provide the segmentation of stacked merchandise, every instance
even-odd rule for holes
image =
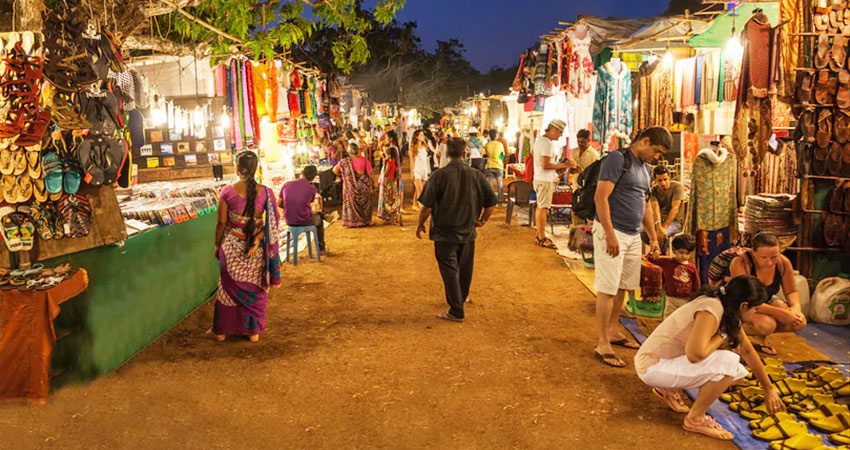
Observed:
[[[77,272],[77,269],[73,269],[67,263],[51,269],[45,269],[42,264],[35,264],[31,267],[26,269],[9,270],[7,269],[0,269],[0,289],[5,290],[13,290],[25,291],[40,290],[47,290],[57,286],[63,281],[69,278]]]
[[[751,237],[763,230],[769,230],[779,238],[781,247],[785,248],[789,246],[796,240],[797,230],[792,213],[794,200],[796,196],[787,194],[761,194],[747,196],[743,214],[744,218],[744,237]]]
[[[3,120],[0,126],[0,171],[2,178],[0,197],[12,206],[3,208],[2,220],[5,242],[11,252],[31,250],[35,235],[42,240],[87,237],[91,224],[91,207],[87,198],[79,192],[82,182],[92,186],[110,185],[122,178],[128,183],[127,152],[122,105],[129,94],[123,94],[109,76],[110,71],[120,73],[125,70],[117,43],[95,18],[89,17],[88,10],[61,1],[45,16],[43,34],[29,32],[9,33],[2,45],[4,70],[0,77],[0,101]],[[13,236],[24,236],[23,244]]]
[[[839,448],[847,449],[850,442],[850,413],[846,401],[850,395],[850,381],[841,370],[827,365],[807,364],[788,372],[780,358],[764,358],[765,368],[772,383],[789,409],[771,416],[764,401],[764,393],[752,373],[721,395],[721,400],[729,404],[729,408],[748,420],[754,438],[770,442],[769,448],[778,450],[823,448],[825,434],[830,442],[843,445]]]
[[[127,220],[134,220],[160,226],[166,226],[187,221],[216,211],[218,195],[227,182],[203,182],[179,183],[165,182],[142,185],[134,187],[128,201],[122,202],[120,206],[123,217]]]

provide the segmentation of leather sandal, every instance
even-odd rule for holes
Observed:
[[[816,110],[813,108],[807,108],[803,113],[802,117],[801,122],[802,133],[808,143],[816,143]]]
[[[797,165],[798,175],[801,177],[811,174],[812,145],[804,142],[797,142],[796,146],[797,156]]]
[[[823,176],[828,174],[827,162],[828,156],[828,148],[821,147],[816,145],[813,149],[812,171],[816,175]]]
[[[814,19],[813,24],[816,30],[824,32],[828,30],[829,26],[829,18],[828,13],[821,14],[815,15]]]
[[[834,134],[835,140],[842,143],[850,142],[850,109],[838,109],[835,121]],[[848,77],[850,77],[850,72],[848,72]],[[848,90],[848,94],[850,94],[850,90]]]
[[[799,71],[796,79],[797,83],[797,93],[798,101],[802,103],[813,103],[812,94],[813,83],[814,77],[814,73],[810,71]]]
[[[833,45],[830,51],[830,56],[829,67],[836,73],[842,70],[846,63],[846,38],[842,35],[838,35],[833,38]],[[839,30],[841,30],[845,27],[842,20]],[[843,13],[842,18],[843,20]]]
[[[824,236],[827,246],[832,247],[841,247],[841,236],[843,225],[843,218],[839,215],[829,213],[824,220]]]
[[[842,148],[841,159],[841,165],[840,176],[847,178],[850,178],[850,142],[844,144]],[[850,213],[850,209],[845,208],[845,212]],[[849,203],[845,198],[845,204]]]
[[[850,72],[846,69],[840,69],[838,76],[838,89],[836,99],[837,106],[842,109],[846,109],[850,108]]]
[[[840,143],[836,142],[832,142],[829,148],[827,166],[830,174],[834,176],[839,176],[841,172],[842,152],[843,147]]]
[[[830,109],[821,109],[821,110],[818,116],[817,123],[816,141],[819,147],[825,148],[829,147],[832,137],[832,113]]]
[[[694,421],[687,417],[684,419],[683,428],[688,431],[705,435],[720,440],[732,440],[735,436],[719,424],[710,416],[706,415],[701,421]]]
[[[829,194],[828,208],[830,212],[837,214],[843,213],[844,203],[844,194],[843,183],[837,183],[836,185]],[[805,383],[805,380],[800,380],[804,383]]]
[[[826,69],[829,65],[830,46],[829,45],[829,36],[826,34],[820,34],[818,37],[816,54],[815,55],[814,62],[815,68],[820,69]],[[828,17],[826,19],[828,22]]]
[[[817,104],[825,105],[831,103],[832,99],[830,95],[830,89],[832,74],[829,70],[822,70],[817,73],[815,84],[814,98]]]
[[[840,15],[838,11],[832,10],[829,14],[829,28],[832,33],[837,33],[842,30],[844,25],[843,20],[843,11]]]

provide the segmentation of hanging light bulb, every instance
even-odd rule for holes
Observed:
[[[672,67],[674,60],[672,53],[668,50],[664,55],[662,59],[662,68],[665,69]]]
[[[742,59],[743,53],[743,48],[738,38],[738,36],[733,34],[727,42],[725,47],[725,51],[736,60]]]

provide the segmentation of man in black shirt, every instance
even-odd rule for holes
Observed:
[[[447,143],[447,154],[450,160],[447,166],[434,172],[427,182],[418,201],[424,206],[420,214],[416,235],[420,240],[425,230],[425,223],[430,215],[431,219],[429,238],[434,241],[436,257],[445,288],[446,298],[450,309],[440,314],[438,318],[462,323],[464,316],[464,303],[467,299],[472,278],[476,232],[476,228],[484,225],[490,217],[498,201],[494,191],[481,172],[467,165],[463,161],[466,143],[463,139],[453,138]]]

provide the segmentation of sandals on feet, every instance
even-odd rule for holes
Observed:
[[[625,367],[626,364],[616,355],[612,353],[601,354],[597,351],[594,352],[594,357],[602,362],[607,365],[620,368]]]
[[[440,313],[437,317],[440,319],[455,322],[463,322],[464,320],[463,318],[459,318],[454,316],[447,311],[445,311]]]
[[[735,436],[719,424],[711,417],[706,415],[701,421],[694,421],[687,417],[684,419],[683,428],[687,431],[698,433],[713,438],[721,440],[732,440]]]
[[[631,349],[640,349],[640,344],[634,341],[632,341],[626,338],[615,340],[609,343],[613,345]]]
[[[548,237],[543,239],[537,238],[535,238],[535,243],[540,247],[551,249],[557,249],[556,245],[555,245]]]
[[[679,413],[687,413],[691,410],[684,402],[678,392],[665,391],[667,392],[663,394],[659,388],[653,388],[652,391],[656,396],[665,401],[669,408],[673,411]]]

